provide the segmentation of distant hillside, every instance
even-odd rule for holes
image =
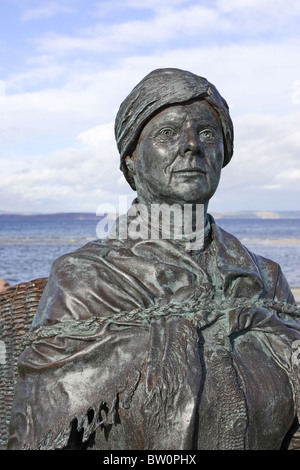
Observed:
[[[57,219],[67,219],[65,218],[80,220],[99,220],[100,216],[98,216],[94,213],[83,212],[73,213],[63,213],[65,212],[57,213],[44,214],[30,213],[16,213],[12,212],[0,211],[0,218],[5,218],[24,217],[24,218],[28,217],[42,219],[48,218]]]
[[[276,211],[278,212],[272,211],[240,211],[238,212],[230,212],[226,213],[216,212],[211,212],[215,219],[300,219],[300,211]]]
[[[300,219],[300,211],[249,211],[227,212],[216,212],[212,211],[211,213],[215,219]],[[29,213],[23,213],[11,212],[0,210],[0,218],[25,217],[32,217],[41,219],[45,218],[49,219],[50,218],[56,219],[61,218],[65,219],[67,218],[79,220],[98,220],[102,217],[94,213],[84,212],[63,212],[47,214]]]

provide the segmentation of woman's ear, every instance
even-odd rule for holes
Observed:
[[[128,170],[132,175],[132,176],[135,175],[136,171],[135,170],[135,162],[131,156],[126,156],[124,160]]]
[[[126,156],[124,159],[124,160],[127,170],[126,174],[127,172],[126,178],[130,185],[133,190],[136,190],[135,180],[136,170],[135,166],[135,162],[132,156]]]

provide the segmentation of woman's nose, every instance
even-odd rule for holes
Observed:
[[[204,155],[203,143],[201,142],[200,137],[196,129],[191,128],[187,128],[183,133],[181,138],[182,142],[181,143],[180,153],[182,157],[187,156],[200,156],[200,157]]]

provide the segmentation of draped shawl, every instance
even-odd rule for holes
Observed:
[[[212,449],[279,448],[285,443],[297,442],[297,432],[293,434],[298,412],[298,368],[292,361],[293,343],[300,339],[297,309],[286,280],[278,264],[250,252],[236,238],[217,226],[211,217],[211,244],[195,258],[170,240],[105,240],[92,242],[77,251],[63,256],[55,262],[19,361],[19,377],[15,395],[10,431],[9,449],[59,449],[63,448],[126,449]]]

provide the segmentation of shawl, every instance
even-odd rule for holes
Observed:
[[[24,348],[19,361],[19,375],[14,402],[10,431],[9,449],[66,449],[74,432],[79,436],[80,448],[95,435],[99,438],[97,449],[197,449],[196,429],[199,423],[199,403],[208,399],[204,384],[207,378],[212,382],[208,369],[219,370],[221,389],[217,392],[222,408],[217,410],[218,428],[225,431],[218,435],[218,448],[246,448],[246,435],[249,424],[247,394],[242,388],[237,370],[245,363],[252,371],[261,347],[263,361],[270,361],[270,379],[273,389],[266,383],[261,392],[264,398],[271,396],[284,401],[273,404],[273,421],[269,422],[269,410],[256,429],[265,433],[266,448],[278,448],[298,413],[298,370],[291,361],[293,341],[300,340],[298,311],[284,275],[276,263],[251,253],[233,236],[218,227],[211,217],[212,241],[200,256],[206,269],[179,246],[168,240],[105,240],[92,242],[75,252],[62,256],[54,264],[29,334],[25,337]],[[223,352],[226,344],[237,350],[235,365],[227,359],[230,351],[226,350],[221,363],[215,360],[221,343]],[[207,356],[201,355],[201,339],[215,329],[217,333],[208,348]],[[240,421],[234,432],[230,423],[234,413]],[[259,448],[254,430],[250,447]],[[266,369],[256,373],[263,379]],[[234,369],[237,379],[232,383]],[[218,274],[217,279],[211,277],[214,272]]]

